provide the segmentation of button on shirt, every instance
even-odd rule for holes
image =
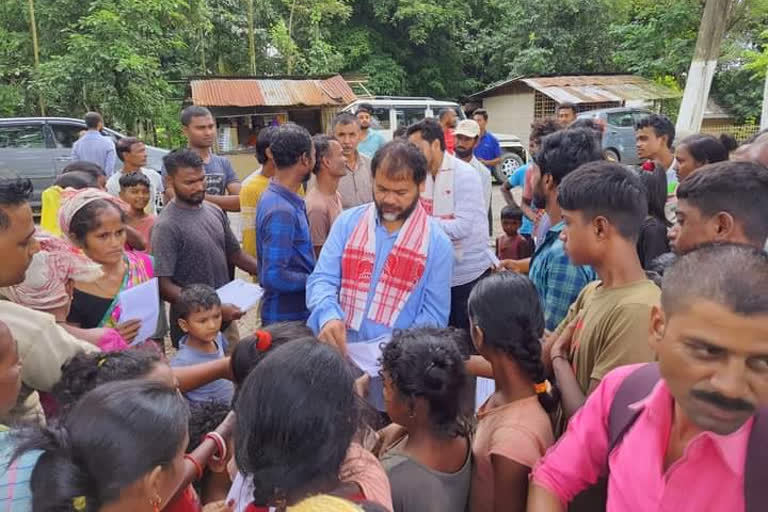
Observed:
[[[631,512],[635,511],[682,512],[719,511],[739,512],[744,510],[744,474],[747,446],[753,423],[752,418],[733,434],[725,436],[703,431],[690,441],[681,458],[664,471],[665,456],[673,418],[674,400],[665,382],[661,380],[647,397],[631,406],[642,411],[635,422],[610,454],[608,424],[611,405],[621,383],[638,365],[621,367],[607,374],[583,406],[571,419],[565,436],[550,450],[533,471],[533,483],[550,491],[564,503],[598,480],[607,465],[609,470],[607,512]]]
[[[114,142],[110,137],[104,136],[99,132],[94,130],[88,130],[79,140],[74,143],[71,156],[73,161],[86,161],[91,162],[100,166],[108,177],[115,173],[116,153]]]
[[[262,301],[261,317],[264,325],[285,321],[306,320],[309,314],[306,307],[305,292],[308,277],[315,265],[315,259],[304,202],[302,198],[274,181],[270,182],[259,202],[256,221],[257,229],[257,250],[260,272],[260,282],[265,292]]]
[[[598,277],[590,266],[578,266],[572,265],[564,249],[564,243],[558,238],[564,226],[562,221],[550,228],[543,241],[537,248],[530,265],[529,276],[536,288],[544,311],[546,329],[553,331],[567,315],[570,306],[577,298],[584,286]]]
[[[377,221],[375,232],[376,242],[376,258],[365,312],[359,331],[349,330],[347,334],[349,343],[373,339],[391,333],[393,329],[405,329],[418,326],[446,327],[450,310],[450,282],[453,269],[453,251],[450,241],[434,219],[430,219],[431,224],[429,245],[424,274],[416,285],[395,322],[393,328],[375,322],[368,318],[368,313],[374,293],[388,255],[393,248],[399,231],[391,233]],[[317,334],[328,321],[336,319],[344,321],[345,317],[339,302],[339,294],[341,283],[341,260],[345,245],[366,210],[366,205],[343,212],[334,222],[314,271],[307,281],[307,305],[311,313],[307,325]]]
[[[475,149],[474,154],[478,159],[487,160],[493,160],[501,156],[501,150],[499,142],[497,138],[489,132],[487,132],[481,136]]]
[[[358,151],[354,170],[347,165],[347,174],[339,180],[338,191],[342,199],[342,207],[346,209],[369,203],[373,201],[373,195],[372,190],[373,182],[371,168],[371,160]]]

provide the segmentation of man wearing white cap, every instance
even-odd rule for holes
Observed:
[[[491,174],[487,167],[478,160],[474,155],[474,150],[478,143],[480,135],[480,127],[476,121],[467,119],[460,121],[454,130],[455,144],[455,156],[473,167],[479,174],[484,197],[485,211],[490,211],[492,188],[492,179]]]

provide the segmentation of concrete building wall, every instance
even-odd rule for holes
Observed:
[[[529,91],[504,94],[483,98],[483,106],[488,112],[489,116],[488,129],[492,132],[518,136],[526,147],[531,123],[534,119],[534,93],[529,88]]]

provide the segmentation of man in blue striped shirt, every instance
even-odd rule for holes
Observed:
[[[294,192],[308,177],[315,164],[315,149],[308,131],[300,126],[290,123],[280,127],[274,134],[270,148],[277,171],[260,199],[256,221],[256,238],[260,272],[260,283],[265,292],[262,302],[261,316],[263,325],[286,321],[306,320],[310,316],[306,306],[305,293],[306,283],[315,266],[315,258],[304,200]]]
[[[103,120],[101,114],[94,112],[88,112],[85,116],[84,120],[88,129],[86,133],[73,145],[72,152],[72,161],[86,161],[91,162],[100,166],[108,178],[115,172],[116,156],[116,151],[114,142],[110,137],[100,134],[103,127]]]

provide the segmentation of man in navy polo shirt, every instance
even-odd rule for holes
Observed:
[[[487,130],[488,112],[484,109],[478,109],[473,112],[473,117],[480,127],[480,138],[474,152],[475,157],[482,163],[491,170],[501,163],[501,149],[497,138]]]

